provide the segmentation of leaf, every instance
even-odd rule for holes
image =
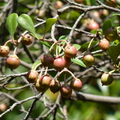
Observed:
[[[108,53],[115,64],[117,58],[120,54],[120,44],[116,44],[118,45],[111,46],[108,50]]]
[[[116,16],[116,15],[120,16],[120,12],[116,12],[118,13],[113,13],[112,16]]]
[[[50,30],[52,26],[57,20],[58,19],[53,18],[49,18],[46,20],[45,29],[45,33]]]
[[[111,19],[106,20],[103,24],[102,28],[103,32],[104,35],[107,29],[112,27],[112,23]]]
[[[17,21],[18,17],[19,16],[15,13],[13,13],[9,15],[6,20],[6,26],[9,32],[13,39],[14,39],[14,34],[18,25]]]
[[[34,37],[38,38],[35,32],[35,30],[33,22],[30,16],[26,14],[21,14],[18,18],[18,22],[21,27],[30,32],[31,32]]]
[[[86,65],[83,63],[84,62],[79,59],[77,58],[72,58],[71,61],[74,63],[86,68]]]
[[[35,67],[37,67],[41,64],[41,60],[39,60],[34,63],[33,64],[31,69],[33,70],[37,68]]]
[[[48,42],[44,41],[39,41],[43,44],[49,49],[51,46]]]
[[[76,47],[77,51],[80,50],[81,46],[78,44],[72,44]]]

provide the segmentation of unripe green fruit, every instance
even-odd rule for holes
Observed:
[[[62,86],[60,90],[62,96],[66,98],[70,97],[72,93],[72,88],[70,86],[66,85],[67,86]]]
[[[77,50],[75,46],[69,44],[69,45],[66,46],[64,50],[65,56],[69,58],[74,58],[77,54]]]
[[[38,78],[38,72],[35,70],[30,70],[26,75],[26,77],[28,81],[28,82],[32,83],[36,82],[36,81]]]
[[[80,91],[82,87],[82,83],[80,79],[76,79],[72,81],[71,80],[70,86],[73,90],[78,91]]]
[[[16,56],[18,55],[10,55],[6,60],[6,66],[10,68],[11,69],[16,69],[20,64],[20,59]]]
[[[104,50],[108,50],[108,49],[110,46],[110,44],[108,40],[104,39],[103,39],[98,43],[100,44],[98,44],[101,49]]]
[[[0,46],[0,56],[5,57],[9,54],[10,51],[8,46]]]
[[[31,45],[33,42],[33,38],[30,34],[26,34],[21,37],[23,37],[21,41],[23,42],[23,44],[27,45]]]
[[[103,73],[101,77],[101,81],[102,85],[109,85],[113,82],[113,78],[112,75],[111,75],[108,73]]]
[[[87,67],[88,66],[89,67],[93,65],[95,61],[95,59],[93,55],[89,54],[88,54],[84,56],[83,59]]]
[[[57,80],[52,80],[50,84],[50,90],[54,93],[58,92],[60,90],[61,86],[60,82]]]

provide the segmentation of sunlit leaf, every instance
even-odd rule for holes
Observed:
[[[41,60],[39,60],[34,63],[33,64],[31,69],[33,70],[41,64]]]
[[[78,51],[81,47],[81,45],[77,44],[73,44],[76,48]]]

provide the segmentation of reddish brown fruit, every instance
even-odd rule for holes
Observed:
[[[99,24],[95,21],[91,20],[90,23],[91,24],[88,24],[87,28],[90,30],[95,30],[100,28]]]
[[[69,45],[66,46],[64,50],[65,56],[69,58],[74,58],[77,54],[77,50],[75,46],[69,44]]]
[[[32,44],[34,39],[33,38],[30,34],[26,34],[21,37],[23,37],[21,41],[23,42],[23,44],[27,45],[31,45]]]
[[[52,80],[50,84],[50,90],[54,93],[58,92],[60,90],[61,86],[60,82],[57,80]]]
[[[84,56],[83,59],[87,67],[88,66],[89,67],[93,65],[95,61],[95,59],[93,55],[89,54],[88,54]]]
[[[60,90],[62,96],[66,98],[70,97],[72,93],[72,88],[71,87],[67,85],[68,86],[62,86]]]
[[[0,56],[5,57],[9,54],[10,51],[8,46],[0,46]]]
[[[6,60],[6,66],[10,68],[11,69],[16,69],[20,64],[20,59],[16,56],[18,55],[10,55]]]
[[[49,65],[53,64],[54,59],[53,56],[52,56],[48,54],[44,54],[43,56],[42,54],[41,61],[43,66],[51,66]]]
[[[65,62],[65,67],[68,68],[69,68],[69,67],[71,64],[71,59],[67,57],[64,56],[63,59]]]
[[[63,5],[63,3],[62,2],[58,0],[57,2],[56,0],[54,7],[57,9],[61,8]]]
[[[73,90],[78,91],[80,91],[82,87],[82,83],[80,79],[76,79],[72,81],[71,80],[70,86]]]
[[[110,46],[110,44],[108,40],[104,39],[102,39],[99,43],[99,47],[103,50],[108,50],[108,49]]]
[[[29,83],[33,83],[37,81],[36,80],[38,79],[38,72],[35,70],[30,70],[26,75],[26,77]]]
[[[4,112],[7,108],[7,105],[5,103],[1,103],[0,106],[0,112]]]

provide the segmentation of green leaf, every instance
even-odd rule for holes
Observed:
[[[31,69],[33,70],[37,68],[35,67],[37,67],[41,64],[41,60],[39,60],[34,63],[33,64]]]
[[[120,44],[116,44],[118,45],[111,46],[108,50],[108,53],[115,64],[117,58],[120,54]]]
[[[41,43],[45,45],[48,49],[51,47],[51,44],[47,43],[49,42],[44,41],[40,41]]]
[[[71,61],[74,63],[86,68],[86,65],[83,63],[84,62],[79,59],[77,58],[72,58]]]
[[[104,35],[107,29],[112,27],[112,23],[111,19],[106,20],[103,24],[102,28],[103,32]]]
[[[6,26],[9,32],[13,39],[14,39],[14,34],[18,25],[17,21],[18,17],[19,16],[15,13],[13,13],[9,15],[6,20]]]
[[[37,34],[36,36],[34,25],[32,20],[30,16],[26,14],[21,14],[18,18],[18,22],[21,27],[30,32],[31,32],[34,37],[38,38]]]
[[[120,12],[116,12],[118,13],[113,13],[112,16],[116,16],[116,15],[120,16]]]
[[[76,47],[77,51],[80,50],[81,46],[78,44],[72,44]]]
[[[54,18],[49,18],[46,20],[45,29],[45,33],[49,31],[54,23],[58,20]]]

